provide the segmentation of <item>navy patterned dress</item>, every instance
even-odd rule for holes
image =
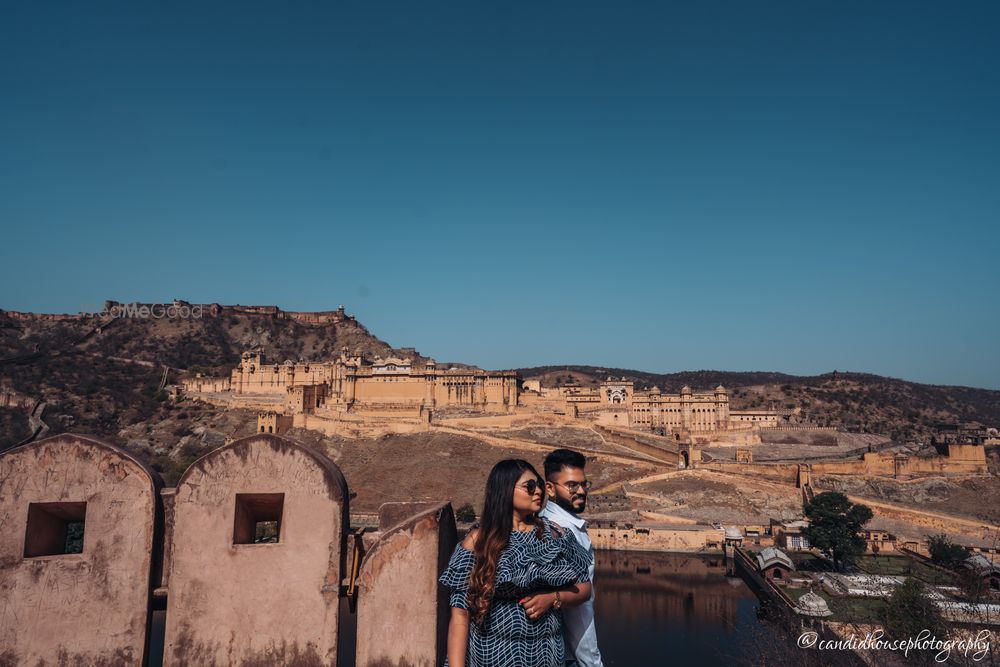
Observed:
[[[564,667],[564,652],[561,611],[551,609],[535,621],[530,620],[518,602],[523,597],[537,591],[590,580],[589,573],[590,557],[569,531],[564,531],[542,517],[545,530],[541,539],[535,531],[526,532],[512,531],[509,543],[498,561],[494,597],[482,628],[470,621],[469,642],[465,667]],[[439,582],[452,589],[449,606],[468,610],[467,593],[469,576],[475,559],[474,553],[458,544]]]

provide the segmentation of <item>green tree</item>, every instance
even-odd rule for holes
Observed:
[[[873,514],[870,508],[864,505],[851,503],[844,494],[837,492],[824,492],[817,495],[805,507],[805,513],[811,524],[803,531],[812,545],[826,552],[832,557],[835,569],[841,569],[846,565],[852,563],[864,550],[866,542],[859,534],[864,525],[871,520]]]
[[[927,536],[928,542],[928,548],[932,561],[936,564],[951,568],[958,568],[970,555],[969,550],[961,545],[951,542],[945,534],[940,534]]]
[[[959,571],[957,579],[960,590],[967,601],[973,603],[978,603],[988,596],[990,592],[988,584],[980,574],[972,569],[963,568]]]
[[[910,577],[900,586],[894,590],[883,612],[883,625],[886,638],[892,640],[904,640],[918,637],[923,633],[941,640],[947,639],[948,628],[936,603],[929,595],[927,587],[918,579]],[[909,662],[917,664],[934,664],[937,651],[933,650],[915,651],[911,650],[908,657]]]
[[[455,514],[456,520],[460,522],[473,522],[476,518],[475,509],[468,503],[466,503],[457,509]]]

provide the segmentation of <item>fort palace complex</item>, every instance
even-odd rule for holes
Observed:
[[[731,431],[759,427],[776,427],[783,421],[782,413],[771,410],[730,410],[728,391],[721,384],[712,392],[693,392],[689,386],[684,386],[679,394],[663,393],[657,386],[645,391],[635,390],[632,381],[607,379],[596,388],[566,387],[549,390],[533,384],[529,386],[541,395],[560,395],[581,414],[592,413],[598,423],[625,426],[641,430],[651,430],[663,433],[687,431],[693,432]]]
[[[287,414],[332,414],[343,413],[378,414],[404,417],[420,416],[429,420],[433,409],[451,407],[483,412],[512,412],[518,404],[518,377],[515,371],[487,371],[465,367],[439,368],[433,359],[418,363],[409,358],[392,357],[368,359],[360,355],[349,355],[345,352],[332,361],[268,363],[261,352],[256,350],[243,353],[240,364],[233,369],[229,378],[195,378],[184,381],[183,390],[190,393],[222,393],[232,395],[232,404],[247,407],[262,406],[269,403]]]
[[[311,427],[316,427],[316,418],[346,418],[349,414],[431,420],[435,411],[454,409],[487,414],[542,411],[564,412],[600,424],[657,432],[662,434],[740,432],[781,425],[783,414],[772,410],[731,410],[728,391],[721,385],[711,392],[694,392],[685,385],[679,394],[664,393],[655,387],[649,390],[636,390],[632,381],[609,379],[594,387],[542,388],[538,381],[522,382],[516,371],[490,371],[464,366],[439,367],[435,361],[395,357],[369,359],[359,354],[342,353],[333,361],[270,363],[259,350],[246,351],[228,378],[197,377],[183,380],[183,391],[192,394],[224,396],[228,405],[262,410],[259,431],[279,433],[292,424],[296,415],[312,415]],[[305,426],[308,419],[302,416],[294,425]]]

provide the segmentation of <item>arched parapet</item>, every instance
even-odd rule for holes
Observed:
[[[361,667],[434,667],[443,663],[446,652],[446,636],[448,617],[448,594],[438,582],[438,576],[445,568],[456,543],[456,528],[451,503],[441,502],[387,503],[380,508],[380,536],[362,560],[358,581],[359,585],[356,666]],[[387,639],[386,628],[391,628],[391,641]]]
[[[164,664],[236,664],[273,665],[289,664],[336,665],[339,591],[343,570],[344,535],[349,525],[347,485],[338,467],[327,457],[292,440],[268,434],[256,434],[215,450],[193,463],[178,482],[174,501],[168,607]]]
[[[151,571],[156,533],[158,476],[124,450],[94,438],[73,434],[62,434],[7,451],[0,456],[0,664],[142,665],[149,612]]]

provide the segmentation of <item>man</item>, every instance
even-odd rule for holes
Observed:
[[[556,449],[545,458],[544,465],[545,484],[548,501],[540,514],[571,532],[581,545],[589,551],[591,560],[589,572],[592,581],[594,574],[594,550],[588,534],[586,521],[579,516],[585,511],[588,491],[591,485],[584,471],[586,460],[582,454],[568,449]],[[595,590],[592,586],[590,599],[575,607],[568,607],[563,610],[567,665],[577,665],[581,667],[604,667],[597,642],[593,604]]]

